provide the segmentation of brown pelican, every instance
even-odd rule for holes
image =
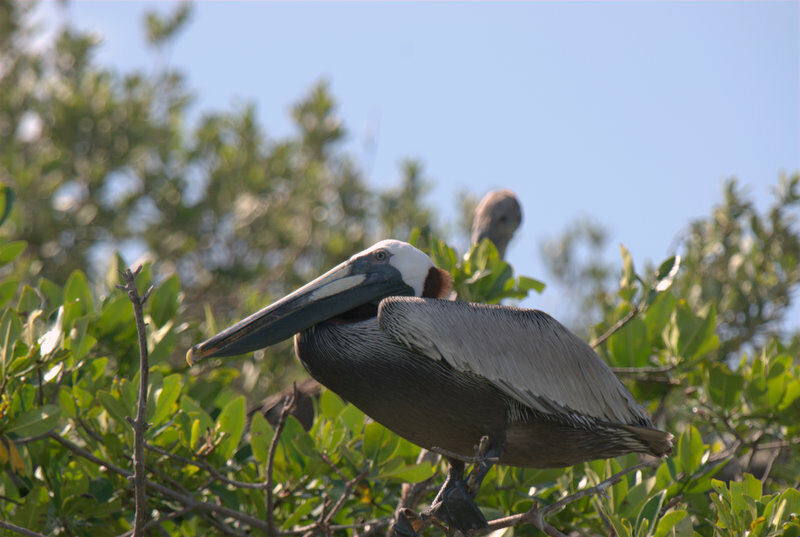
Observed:
[[[493,459],[507,465],[542,468],[567,466],[583,461],[637,452],[659,456],[671,451],[671,435],[656,428],[629,392],[588,345],[547,314],[537,310],[443,300],[450,290],[450,274],[436,267],[427,255],[405,242],[385,239],[278,301],[192,348],[186,355],[190,364],[206,357],[238,355],[277,343],[293,335],[297,355],[311,376],[390,429],[419,446],[446,454],[452,465],[445,485],[435,501],[436,515],[462,531],[486,525],[479,511],[463,507],[465,497],[470,503]],[[479,466],[477,478],[468,487],[463,479],[463,462],[475,458],[475,446],[485,435],[489,441],[486,457]]]
[[[522,213],[520,204],[513,191],[506,189],[490,191],[480,202],[477,208],[472,227],[471,240],[472,244],[477,244],[484,238],[489,238],[495,245],[501,258],[504,257],[505,250],[509,242],[522,220]]]
[[[483,238],[489,238],[495,245],[502,260],[507,245],[521,222],[521,206],[514,192],[508,189],[490,191],[481,200],[476,209],[473,220],[471,238],[473,245],[478,245]],[[316,381],[310,379],[302,382],[296,386],[296,400],[290,411],[300,422],[306,430],[310,429],[314,419],[312,399],[318,397],[321,387]],[[268,421],[274,426],[277,422],[285,399],[295,393],[293,387],[289,387],[280,392],[270,395],[260,404],[249,411],[248,415],[261,411]]]

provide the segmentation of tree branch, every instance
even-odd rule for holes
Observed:
[[[622,328],[638,314],[639,310],[638,306],[632,303],[632,308],[630,312],[616,323],[606,332],[599,337],[590,342],[590,347],[597,347]]]
[[[145,442],[145,448],[170,458],[188,465],[194,466],[209,473],[215,480],[234,487],[250,489],[266,489],[266,484],[262,482],[257,483],[241,481],[228,478],[206,461],[190,459],[169,451],[158,446]]]
[[[549,515],[573,502],[594,494],[601,492],[620,481],[626,475],[637,470],[648,467],[655,467],[661,463],[660,459],[646,461],[622,470],[594,486],[580,490],[557,501],[541,509],[538,504],[534,504],[532,508],[526,512],[490,521],[486,529],[470,533],[470,537],[473,537],[508,527],[520,525],[529,522],[548,535],[555,537],[567,537],[563,533],[549,524],[546,519]]]
[[[181,517],[193,511],[193,508],[185,508],[178,511],[175,511],[157,519],[150,520],[145,524],[143,529],[146,530],[163,522],[169,520]],[[119,537],[132,537],[135,530],[131,530],[118,536]]]
[[[134,272],[128,269],[121,273],[126,285],[116,285],[119,289],[126,291],[132,303],[138,336],[139,352],[139,388],[137,414],[135,420],[128,419],[134,430],[134,450],[133,454],[135,507],[134,537],[143,537],[147,520],[145,459],[144,452],[144,439],[146,430],[148,426],[146,422],[146,409],[149,371],[146,332],[146,326],[143,313],[143,305],[148,298],[153,288],[152,286],[145,292],[144,296],[140,296],[136,285],[135,278],[142,270],[141,264]]]
[[[47,537],[44,535],[25,528],[0,520],[0,528],[8,529],[8,530],[24,535],[28,537]]]
[[[193,497],[178,492],[160,484],[146,480],[147,487],[164,496],[180,503],[191,510],[208,512],[230,517],[234,519],[247,524],[254,528],[267,532],[268,526],[264,521],[245,513],[219,505],[201,501]],[[112,472],[125,478],[133,477],[133,473],[101,459],[84,449],[55,433],[51,432],[47,436],[56,441],[74,453]]]
[[[265,478],[266,498],[265,500],[267,533],[272,537],[279,535],[274,522],[273,471],[274,459],[275,453],[279,439],[286,422],[287,417],[297,398],[297,388],[294,382],[291,396],[287,397],[284,402],[277,425],[269,448],[267,461],[265,471]]]

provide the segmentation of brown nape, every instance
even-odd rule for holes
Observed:
[[[426,277],[423,290],[422,297],[429,298],[447,298],[452,288],[452,276],[446,271],[437,267],[431,267]]]

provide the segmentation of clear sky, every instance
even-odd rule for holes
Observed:
[[[764,209],[780,173],[800,170],[800,2],[707,2],[349,3],[197,3],[193,18],[170,52],[168,63],[185,71],[197,97],[194,113],[230,107],[233,103],[255,102],[268,134],[279,137],[292,132],[287,108],[319,78],[328,78],[350,135],[346,147],[358,157],[373,184],[389,185],[398,180],[398,162],[405,157],[420,157],[435,188],[429,199],[448,219],[454,217],[456,192],[463,188],[481,194],[494,187],[512,187],[522,199],[524,225],[507,254],[520,273],[545,278],[537,246],[543,238],[553,236],[578,216],[588,215],[611,228],[614,258],[620,241],[630,249],[638,265],[667,257],[677,235],[690,219],[707,215],[720,198],[723,179],[736,175]],[[98,60],[124,69],[152,66],[154,58],[144,45],[142,15],[146,9],[171,9],[163,4],[75,2],[62,9],[56,3],[43,6],[50,24],[66,16],[78,27],[97,30],[105,38]],[[529,303],[558,314],[559,294],[553,290]],[[369,137],[374,137],[376,150],[369,150]]]

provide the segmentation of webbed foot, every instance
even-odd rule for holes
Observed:
[[[446,524],[452,529],[457,529],[466,535],[469,530],[476,530],[485,528],[488,524],[486,519],[475,503],[464,479],[448,480],[445,488],[441,491],[434,503],[426,513],[430,514]]]

